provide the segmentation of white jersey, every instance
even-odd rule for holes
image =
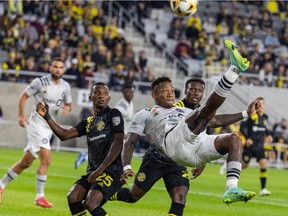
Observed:
[[[198,136],[192,133],[185,121],[187,115],[194,111],[193,110],[183,107],[164,108],[156,105],[152,108],[144,109],[135,114],[128,132],[135,133],[141,136],[145,135],[151,138],[154,144],[163,152],[174,161],[181,165],[195,167],[221,157],[221,155],[215,150],[214,141],[217,135],[207,135],[206,131],[201,132]]]
[[[124,126],[125,134],[127,134],[127,131],[131,124],[133,118],[134,112],[134,105],[132,101],[130,103],[124,98],[122,98],[116,103],[115,108],[119,110],[121,113],[123,117],[124,122]]]
[[[132,123],[128,131],[129,132],[135,133],[141,136],[145,135],[151,138],[153,142],[159,148],[165,152],[164,143],[165,134],[172,128],[177,125],[179,121],[184,118],[190,113],[193,112],[192,110],[184,107],[180,107],[164,108],[160,106],[156,105],[152,108],[149,108],[140,110],[133,118]]]
[[[60,78],[60,82],[56,85],[53,81],[50,74],[49,75],[39,78],[34,79],[26,88],[25,91],[30,97],[33,96],[34,98],[33,112],[31,114],[30,120],[35,120],[39,123],[41,122],[45,124],[46,125],[47,124],[45,120],[41,117],[40,117],[36,111],[36,106],[39,102],[43,102],[45,98],[49,107],[49,113],[52,118],[55,118],[60,108],[63,103],[71,103],[72,101],[70,85],[64,80]]]

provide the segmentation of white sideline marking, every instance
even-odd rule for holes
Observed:
[[[288,201],[286,199],[282,199],[270,197],[266,197],[264,198],[268,201],[261,200],[257,200],[253,199],[248,202],[252,202],[264,204],[278,206],[284,207],[288,207],[288,203],[283,203],[286,202]],[[189,194],[193,194],[205,196],[222,198],[222,195],[206,192],[194,192],[193,190],[189,190],[188,192]],[[80,179],[80,174],[79,176],[65,175],[58,173],[51,173],[47,175],[51,176],[67,178],[75,179],[75,182],[79,177]],[[152,189],[157,190],[166,191],[166,188],[162,187],[152,187]],[[10,168],[11,167],[0,166],[0,170],[6,170]],[[25,173],[34,174],[35,172],[36,171],[25,170]],[[130,184],[128,185],[124,186],[126,187],[130,187],[132,185]],[[282,203],[280,203],[281,201]]]

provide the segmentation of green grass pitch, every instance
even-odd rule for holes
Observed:
[[[268,170],[268,188],[272,191],[272,195],[268,197],[261,197],[258,195],[260,186],[259,175],[259,169],[251,167],[243,171],[238,185],[246,190],[252,190],[258,193],[253,200],[246,203],[242,202],[234,203],[229,206],[222,203],[222,197],[225,187],[225,175],[219,175],[219,171],[220,165],[214,164],[209,164],[201,176],[191,182],[189,193],[187,197],[186,207],[184,211],[184,216],[260,216],[267,215],[280,216],[287,215],[288,209],[288,200],[287,196],[288,186],[287,180],[288,174],[287,170],[277,170],[272,168]],[[0,216],[25,216],[29,215],[50,216],[61,216],[70,215],[66,199],[67,191],[80,176],[85,173],[86,163],[81,165],[76,171],[74,168],[74,162],[78,153],[62,152],[52,152],[52,164],[49,171],[45,192],[47,199],[55,205],[52,209],[43,209],[34,205],[35,191],[35,172],[39,162],[37,159],[32,167],[26,170],[15,180],[7,186],[3,195],[3,202],[0,208]],[[103,208],[108,212],[110,216],[166,216],[170,206],[170,199],[164,185],[162,179],[154,185],[154,188],[135,204],[129,204],[116,201],[106,203]],[[22,150],[18,149],[0,148],[0,176],[4,175],[9,167],[19,159],[22,155]],[[134,158],[132,165],[136,172],[141,161],[141,158]],[[132,179],[128,186],[131,187]]]

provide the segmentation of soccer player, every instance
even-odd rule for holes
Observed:
[[[182,215],[185,206],[187,193],[189,189],[188,173],[186,167],[179,165],[170,159],[162,152],[157,149],[155,145],[151,145],[144,156],[139,169],[135,177],[132,189],[122,187],[117,193],[110,198],[110,200],[116,200],[134,203],[144,196],[160,178],[163,178],[165,184],[168,192],[171,198],[171,205],[169,210],[169,214],[178,215]],[[199,78],[191,78],[185,82],[185,98],[174,104],[177,107],[186,107],[193,110],[200,107],[200,101],[202,100],[205,87],[205,82]],[[208,124],[209,127],[217,127],[229,124],[243,119],[243,114],[241,113],[220,115],[215,116]],[[205,166],[203,166],[192,170],[195,179],[199,175],[200,175]],[[247,111],[248,114],[255,112],[252,102]],[[143,180],[143,175],[146,178]]]
[[[257,97],[261,104],[261,108],[257,112],[255,119],[250,117],[246,120],[242,121],[240,127],[240,131],[243,135],[245,137],[246,141],[243,152],[242,159],[242,167],[243,169],[247,168],[252,157],[256,157],[257,162],[259,163],[260,169],[260,179],[261,185],[260,196],[266,196],[272,193],[266,189],[267,175],[267,154],[264,148],[264,139],[267,138],[268,142],[272,143],[273,139],[270,132],[267,127],[268,116],[264,113],[265,105],[265,101],[263,97]]]
[[[173,107],[173,103],[175,98],[175,90],[170,79],[166,77],[161,77],[155,80],[152,84],[152,96],[156,104],[153,108],[144,109],[135,114],[128,132],[128,137],[125,143],[122,155],[123,169],[122,181],[127,182],[128,178],[134,175],[131,165],[132,152],[140,136],[144,134],[150,137],[161,153],[166,155],[171,160],[181,165],[195,167],[197,168],[191,172],[197,177],[202,171],[206,163],[219,158],[228,152],[228,163],[226,187],[226,191],[223,197],[223,202],[228,203],[239,201],[249,201],[255,194],[255,192],[244,191],[237,186],[241,170],[241,155],[242,151],[241,140],[236,134],[207,135],[205,131],[209,122],[214,116],[217,109],[221,106],[240,72],[245,71],[249,66],[249,61],[241,56],[234,44],[226,40],[225,44],[230,54],[231,62],[231,66],[225,74],[217,84],[214,90],[204,104],[197,108],[192,113],[190,109],[184,108]],[[253,115],[259,105],[258,100],[253,103],[255,107]],[[133,199],[134,197],[128,195],[126,199]],[[140,180],[146,179],[144,174]],[[132,187],[132,194],[135,194]]]
[[[88,154],[88,160],[87,173],[80,178],[72,187],[68,193],[68,202],[71,214],[74,215],[86,215],[86,209],[94,216],[104,216],[108,214],[106,212],[101,206],[117,191],[121,188],[122,184],[120,180],[122,172],[121,153],[123,147],[124,131],[124,123],[121,113],[116,109],[111,109],[108,105],[111,98],[109,94],[109,89],[106,84],[99,82],[94,84],[91,88],[89,99],[93,104],[94,115],[82,120],[75,126],[69,129],[64,129],[57,124],[49,115],[49,107],[42,103],[38,103],[36,109],[39,114],[45,119],[53,131],[61,140],[65,140],[85,135],[87,136]]]
[[[53,133],[42,117],[38,115],[35,109],[38,102],[45,100],[47,104],[49,104],[51,111],[51,116],[55,117],[60,109],[63,108],[63,114],[66,115],[71,111],[71,102],[72,104],[71,92],[69,84],[61,78],[65,71],[64,62],[61,58],[55,58],[51,61],[49,69],[51,74],[38,78],[34,79],[21,95],[19,103],[19,125],[26,128],[28,143],[25,149],[22,158],[12,166],[0,181],[0,203],[1,205],[4,188],[27,168],[31,166],[34,160],[39,157],[40,164],[37,170],[36,181],[36,197],[35,201],[36,205],[47,208],[50,208],[54,205],[47,201],[44,195],[44,189],[47,179],[48,168],[51,163],[51,153],[50,140]],[[24,115],[24,111],[26,100],[32,96],[34,97],[34,103],[33,110],[28,121]]]

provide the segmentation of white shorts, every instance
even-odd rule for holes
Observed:
[[[222,157],[222,155],[217,152],[215,148],[214,142],[217,136],[218,135],[208,135],[207,133],[203,132],[198,135],[193,134],[188,127],[184,118],[166,135],[166,149],[165,153],[174,161],[181,165],[192,167],[197,167],[203,164],[208,163],[212,161]]]
[[[48,125],[43,125],[43,123],[32,117],[29,121],[26,127],[27,136],[28,140],[28,143],[24,150],[25,151],[29,151],[36,158],[38,158],[38,153],[40,150],[40,148],[44,148],[50,150],[51,150],[50,141],[51,138],[53,134],[52,130],[50,129]]]

